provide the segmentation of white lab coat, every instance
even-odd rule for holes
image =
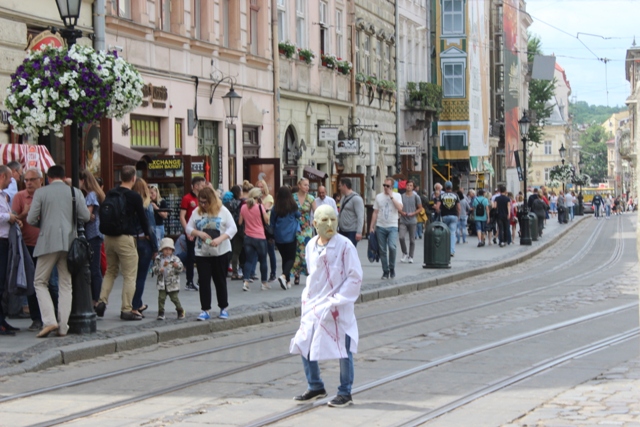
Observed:
[[[301,321],[300,327],[290,345],[290,354],[300,354],[312,361],[346,358],[345,334],[351,338],[350,351],[357,354],[358,330],[354,309],[355,301],[359,298],[363,275],[360,261],[356,249],[348,239],[341,235],[335,235],[329,242],[326,248],[320,252],[317,245],[318,235],[311,239],[306,247],[306,260],[310,275],[307,278],[307,282],[302,294]]]

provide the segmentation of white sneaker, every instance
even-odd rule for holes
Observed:
[[[408,257],[408,263],[414,263],[414,261],[412,257]]]
[[[250,290],[249,285],[249,284],[246,280],[243,285],[243,291],[248,291]]]
[[[261,290],[265,291],[266,290],[270,290],[271,288],[268,284],[267,282],[263,282],[261,288]]]
[[[401,259],[402,264],[403,263],[407,263],[409,259],[408,255],[403,255]]]
[[[280,285],[280,287],[284,290],[288,290],[286,278],[284,275],[282,275],[277,278],[277,279]]]

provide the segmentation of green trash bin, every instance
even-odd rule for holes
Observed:
[[[423,268],[451,268],[450,261],[451,261],[450,248],[450,232],[448,226],[441,221],[434,221],[427,226],[424,235],[424,261]]]
[[[533,212],[529,212],[528,216],[529,218],[529,226],[530,234],[532,241],[538,241],[539,236],[537,215]]]

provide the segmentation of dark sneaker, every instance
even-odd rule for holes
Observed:
[[[477,246],[480,247],[486,246],[485,245],[485,243],[481,241],[482,242],[479,242]]]
[[[353,404],[353,401],[351,395],[337,395],[334,399],[329,402],[328,405],[330,407],[343,407],[348,406]]]
[[[396,270],[392,269],[390,271],[389,277],[393,279],[394,278],[396,277],[395,271]]]
[[[142,320],[142,316],[139,314],[129,311],[131,312],[121,312],[121,317],[120,315],[121,320],[131,321]]]
[[[31,325],[28,329],[30,331],[39,331],[42,329],[43,325],[42,321],[40,320],[34,320]]]
[[[180,310],[177,310],[177,319],[184,319],[185,317],[185,313],[184,309]]]
[[[316,390],[310,390],[304,391],[306,392],[301,395],[295,396],[292,400],[301,401],[305,401],[316,400],[327,396],[326,390],[323,388],[324,389]]]
[[[3,326],[0,326],[0,336],[15,336],[15,332],[10,330],[9,330]]]
[[[95,311],[97,316],[99,317],[103,317],[106,310],[106,304],[103,302],[99,302],[95,307]]]
[[[185,288],[189,291],[198,291],[199,289],[198,285],[192,282],[187,282]]]
[[[268,281],[271,282],[276,280],[276,278],[275,273],[271,273],[271,275],[269,277]]]
[[[159,311],[157,316],[157,320],[165,320],[165,315],[164,311]]]
[[[385,272],[383,272],[383,274],[381,278],[382,280],[386,280],[389,279],[389,273]]]

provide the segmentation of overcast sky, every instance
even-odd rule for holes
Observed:
[[[555,54],[556,60],[565,70],[572,89],[571,97],[575,96],[577,101],[585,101],[590,104],[616,106],[624,106],[625,99],[630,95],[630,86],[625,77],[625,66],[626,51],[631,45],[635,34],[636,44],[640,48],[640,0],[526,0],[526,8],[533,19],[533,24],[528,30],[541,38],[543,51],[546,55]],[[576,38],[577,33],[586,33],[612,38],[608,39],[581,34]],[[596,58],[606,58],[611,61],[606,64]],[[609,94],[607,103],[607,84]]]

